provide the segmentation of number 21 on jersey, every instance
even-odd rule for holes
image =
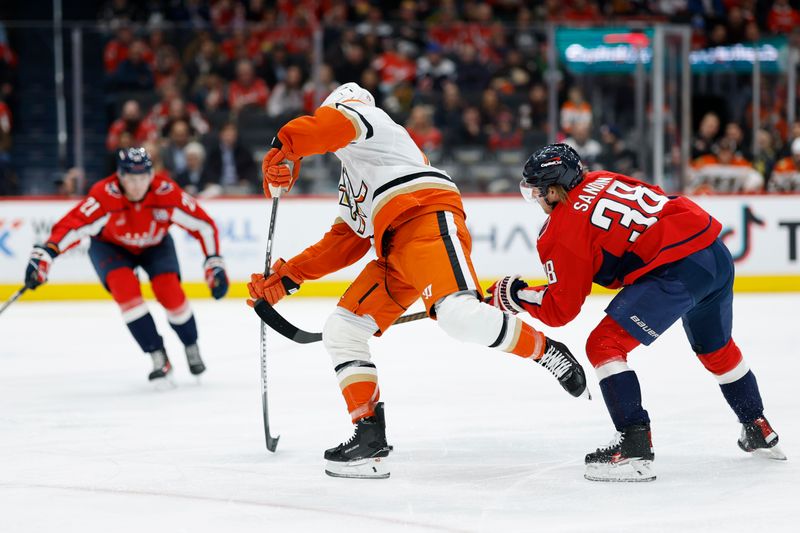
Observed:
[[[655,223],[658,219],[655,214],[660,212],[669,199],[665,196],[658,193],[644,186],[631,186],[615,180],[605,192],[626,202],[604,197],[597,202],[591,216],[592,224],[605,230],[609,230],[614,219],[607,214],[611,212],[618,213],[621,217],[615,217],[620,225],[626,228],[636,225],[639,229],[632,229],[628,238],[628,242],[634,242],[645,229]]]

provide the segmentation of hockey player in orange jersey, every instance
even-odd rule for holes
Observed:
[[[373,247],[378,258],[368,263],[342,297],[323,329],[323,342],[331,357],[356,432],[350,440],[326,451],[327,474],[339,477],[389,477],[385,461],[391,448],[386,442],[384,417],[375,364],[371,360],[367,340],[382,333],[421,295],[426,311],[448,335],[460,340],[477,343],[536,361],[550,371],[573,397],[584,395],[586,386],[583,369],[564,345],[549,338],[514,316],[482,302],[482,292],[470,259],[471,241],[459,192],[450,175],[432,166],[405,130],[374,104],[373,96],[354,82],[336,88],[313,114],[291,120],[280,129],[263,161],[265,195],[270,196],[270,186],[290,190],[299,174],[301,158],[332,151],[342,162],[339,190],[340,216],[320,241],[289,260],[277,259],[268,277],[254,273],[248,286],[251,296],[273,304],[298,289],[304,281],[317,279],[355,263]]]

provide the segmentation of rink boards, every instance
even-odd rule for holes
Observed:
[[[692,198],[724,224],[723,238],[736,262],[737,278],[735,287],[738,292],[773,292],[800,291],[800,264],[798,246],[800,227],[800,196],[794,195],[733,195]],[[508,274],[520,274],[528,280],[544,282],[544,274],[535,249],[536,236],[546,217],[537,206],[527,204],[516,195],[506,196],[469,196],[464,199],[468,225],[473,239],[472,260],[485,287],[498,277]],[[271,202],[261,198],[201,199],[201,204],[217,222],[221,236],[221,248],[232,284],[229,296],[246,296],[245,282],[252,272],[263,271],[266,238]],[[0,203],[0,299],[5,299],[20,287],[31,246],[46,239],[52,224],[67,212],[78,200],[29,198],[25,199],[3,199]],[[320,239],[339,213],[334,197],[288,197],[281,200],[277,222],[273,256],[288,258]],[[87,256],[88,241],[56,259],[51,272],[50,283],[25,295],[25,299],[96,299],[108,297],[97,280]],[[182,229],[172,227],[187,293],[191,297],[209,297],[202,270],[203,255],[198,243]],[[371,254],[357,264],[329,276],[325,280],[305,283],[298,296],[339,296],[367,260],[374,258]]]

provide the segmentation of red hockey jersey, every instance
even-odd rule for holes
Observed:
[[[604,171],[589,172],[585,179],[569,193],[567,202],[556,207],[541,230],[537,244],[538,250],[549,284],[520,292],[523,306],[534,317],[551,326],[565,325],[577,315],[593,283],[613,289],[632,283],[645,274],[662,265],[679,260],[710,245],[723,229],[718,221],[686,197],[669,197],[659,188],[627,176]]]
[[[136,255],[144,249],[157,245],[164,239],[170,226],[174,223],[185,229],[200,242],[205,255],[219,255],[219,243],[217,227],[214,222],[189,194],[185,192],[173,181],[161,173],[156,174],[144,199],[139,202],[131,202],[122,193],[116,173],[93,185],[86,198],[70,211],[53,226],[48,242],[54,244],[61,253],[76,245],[86,236],[95,236],[100,240],[121,246]]]

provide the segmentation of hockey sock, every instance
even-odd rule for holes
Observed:
[[[738,418],[741,423],[745,423],[750,422],[763,415],[763,405],[756,379],[752,371],[748,371],[743,377],[734,382],[720,385],[721,390],[726,400]]]
[[[362,418],[374,415],[374,406],[378,402],[380,395],[377,380],[377,371],[374,364],[366,361],[354,360],[336,366],[335,370],[340,387],[353,423]]]
[[[198,336],[196,322],[188,301],[182,289],[177,273],[166,273],[155,276],[151,281],[154,294],[166,311],[168,320],[171,326],[185,346],[196,344]]]
[[[129,268],[119,268],[109,272],[106,276],[105,282],[112,296],[119,306],[124,320],[134,338],[144,352],[148,353],[163,348],[163,339],[158,333],[152,317],[142,297],[139,282],[133,270]]]
[[[144,352],[149,353],[164,347],[162,338],[158,333],[152,316],[148,311],[145,314],[127,323],[127,326],[134,338]]]
[[[527,358],[529,357],[537,360],[541,358],[543,354],[546,342],[544,334],[536,330],[531,326],[518,318],[512,316],[506,315],[508,319],[508,327],[505,336],[508,340],[500,342],[507,345],[505,350],[516,355]]]
[[[640,384],[634,371],[629,369],[623,372],[614,374],[600,380],[600,386],[608,411],[617,430],[621,431],[628,426],[636,424],[649,424],[650,420],[647,411],[642,408]]]

